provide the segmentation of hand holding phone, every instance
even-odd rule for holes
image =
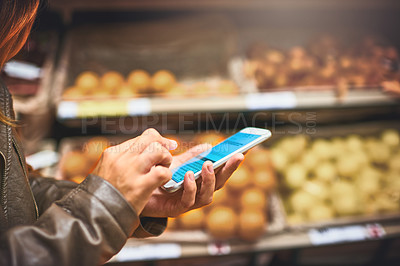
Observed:
[[[212,161],[214,169],[220,166],[226,162],[235,154],[244,152],[266,140],[271,136],[271,132],[268,130],[259,128],[249,127],[244,129],[243,129],[207,151],[204,152],[199,155],[194,157],[176,168],[172,169],[173,174],[172,179],[163,186],[163,189],[169,192],[174,192],[181,188],[186,172],[193,171],[196,180],[201,175],[202,165],[207,161]]]

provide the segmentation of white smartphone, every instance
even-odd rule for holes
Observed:
[[[210,161],[213,163],[214,169],[220,166],[226,162],[235,154],[244,152],[266,140],[271,136],[271,132],[266,129],[250,127],[247,127],[208,150],[190,159],[178,167],[171,170],[173,171],[172,179],[163,186],[165,190],[172,193],[178,190],[182,186],[185,174],[189,171],[193,171],[196,180],[201,174],[202,167],[205,161]]]

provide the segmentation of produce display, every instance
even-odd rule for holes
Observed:
[[[66,89],[63,93],[63,99],[68,100],[86,98],[100,98],[119,97],[124,98],[144,96],[170,96],[174,97],[185,96],[199,96],[222,95],[229,95],[238,93],[238,88],[235,83],[229,80],[220,80],[209,82],[204,81],[192,82],[189,84],[179,83],[175,75],[171,71],[165,70],[159,70],[152,75],[144,70],[137,69],[132,71],[125,77],[120,73],[116,71],[109,71],[101,75],[91,71],[85,71],[78,75],[75,80],[74,85]]]
[[[60,168],[61,178],[73,181],[79,183],[84,180],[91,171],[95,166],[101,155],[104,150],[111,145],[110,141],[104,137],[94,137],[83,143],[79,143],[75,147],[71,147],[69,151],[62,155],[62,156],[59,168]]]
[[[276,48],[262,42],[255,43],[247,48],[247,57],[243,71],[248,78],[255,80],[257,85],[260,90],[267,90],[285,87],[305,86],[337,85],[339,89],[346,90],[346,86],[379,86],[391,70],[391,62],[397,62],[399,58],[396,48],[386,45],[374,38],[365,38],[362,42],[355,45],[347,46],[341,43],[337,38],[329,36],[324,36],[305,46],[296,46],[286,50]]]
[[[256,147],[247,153],[245,160],[239,168],[234,173],[224,187],[216,192],[212,203],[208,206],[188,212],[174,219],[170,219],[169,230],[204,230],[210,234],[213,239],[220,240],[226,240],[237,238],[247,241],[255,241],[261,237],[266,231],[269,219],[268,214],[268,194],[275,188],[276,182],[274,174],[269,161],[268,163],[269,153],[265,148]],[[215,144],[223,136],[216,134],[208,134],[203,137],[201,135],[197,140]]]
[[[364,136],[353,134],[342,137],[311,139],[304,135],[299,135],[292,137],[285,137],[278,141],[271,149],[271,159],[280,179],[279,189],[283,198],[289,224],[300,224],[308,222],[314,222],[329,221],[336,217],[370,215],[385,213],[395,213],[400,211],[400,142],[399,131],[392,129],[386,129],[379,135]]]

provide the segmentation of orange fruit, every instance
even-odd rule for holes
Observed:
[[[84,92],[83,92],[77,87],[73,86],[66,89],[63,93],[62,98],[66,100],[73,100],[81,98],[84,96]]]
[[[118,91],[117,90],[117,95],[122,98],[131,98],[136,96],[136,94],[132,88],[126,85],[122,85]]]
[[[265,193],[262,189],[255,187],[251,188],[249,188],[245,190],[242,194],[240,198],[240,205],[242,209],[249,209],[266,210],[267,200]]]
[[[148,72],[143,70],[133,70],[128,76],[127,82],[130,88],[134,91],[140,93],[147,93],[151,85],[151,78]]]
[[[103,89],[112,93],[121,88],[124,82],[124,78],[119,72],[113,71],[108,71],[110,72],[106,72],[101,78],[101,85]]]
[[[75,83],[76,87],[77,87],[86,94],[92,94],[90,93],[96,90],[99,89],[100,85],[100,80],[99,75],[93,72],[89,71],[84,71],[86,72],[83,72],[76,78]]]
[[[177,229],[178,227],[179,229],[179,218],[169,218],[168,221],[168,227],[165,229],[168,230],[172,231]]]
[[[100,89],[93,91],[91,95],[91,98],[100,99],[108,99],[110,97],[111,93],[111,92],[104,90],[106,89],[101,88]]]
[[[214,193],[212,204],[213,206],[226,203],[227,202],[229,202],[229,197],[228,193],[226,189],[222,188]]]
[[[187,87],[182,84],[178,84],[178,83],[173,86],[167,91],[167,95],[170,96],[174,97],[185,96],[185,95],[187,91]]]
[[[225,240],[231,238],[236,234],[237,228],[238,220],[237,216],[233,210],[229,208],[220,206],[222,207],[214,207],[209,213],[206,220],[206,226],[209,233],[215,238],[219,240]]]
[[[238,233],[240,238],[247,241],[254,241],[258,239],[262,236],[265,231],[267,222],[266,217],[263,211],[251,209],[246,209],[241,212],[239,216],[238,229]]]
[[[92,163],[97,161],[100,157],[102,153],[106,148],[110,146],[110,144],[107,138],[103,137],[93,137],[88,141],[84,144],[82,149],[84,153],[84,154],[88,159]]]
[[[251,181],[251,174],[249,170],[244,166],[241,166],[234,172],[227,182],[227,188],[234,191],[238,191],[241,190],[249,185]]]
[[[260,169],[262,170],[257,170],[253,172],[253,178],[252,180],[255,186],[260,188],[266,191],[270,190],[276,187],[276,180],[273,169]]]
[[[232,95],[237,93],[238,92],[238,88],[234,82],[229,80],[223,80],[219,83],[218,88],[218,92],[223,95]]]
[[[210,95],[211,91],[209,85],[204,82],[198,82],[191,86],[191,93],[196,96],[206,96]]]
[[[257,171],[264,169],[266,169],[271,165],[270,160],[270,153],[268,150],[258,147],[256,147],[248,152],[245,157],[245,161],[244,164],[245,164],[251,168],[252,170]]]
[[[193,230],[197,229],[201,229],[204,225],[205,217],[204,213],[202,209],[196,209],[185,213],[179,217],[179,222],[183,229]]]
[[[154,90],[156,92],[165,92],[172,88],[175,84],[176,83],[176,79],[175,75],[171,72],[167,70],[158,70],[153,76],[151,82],[151,86]]]
[[[64,155],[64,157],[62,163],[62,168],[61,168],[64,175],[67,179],[72,178],[76,176],[85,176],[88,174],[90,165],[88,163],[87,157],[80,152],[76,151],[72,151]]]

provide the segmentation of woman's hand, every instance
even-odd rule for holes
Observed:
[[[176,142],[162,137],[155,129],[148,129],[140,136],[125,142],[119,145],[113,146],[104,151],[100,160],[92,173],[103,178],[113,185],[117,189],[118,189],[138,214],[141,213],[144,207],[148,201],[154,190],[163,185],[171,179],[172,175],[170,168],[172,157],[169,151],[177,146]]]
[[[225,164],[214,171],[210,161],[204,162],[201,176],[196,183],[193,172],[187,172],[184,178],[183,188],[174,193],[169,193],[158,187],[152,194],[141,215],[152,217],[175,217],[189,210],[201,207],[209,204],[212,202],[214,191],[221,188],[243,160],[244,158],[243,154],[237,154],[229,159],[226,164]],[[204,144],[193,148],[183,154],[174,157],[170,167],[171,169],[176,167],[193,157],[211,148],[210,145]]]

